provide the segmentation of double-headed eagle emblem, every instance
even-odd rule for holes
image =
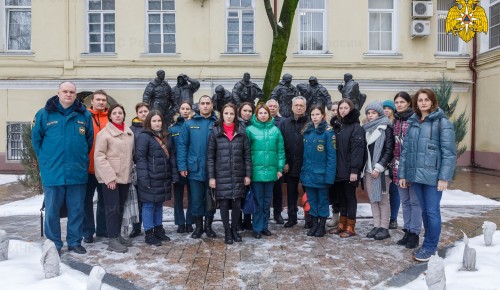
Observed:
[[[481,6],[477,5],[480,0],[456,0],[456,5],[449,10],[446,20],[446,33],[452,32],[454,36],[458,34],[463,41],[468,42],[473,38],[476,32],[482,32],[487,33],[488,29],[488,22],[485,11]]]

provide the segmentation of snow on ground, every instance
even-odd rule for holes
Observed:
[[[477,271],[471,272],[458,270],[462,267],[462,261],[464,246],[463,240],[454,243],[454,247],[448,250],[444,259],[446,282],[447,289],[500,289],[500,231],[496,231],[493,238],[493,246],[485,246],[483,235],[469,239],[469,247],[476,249],[476,265]],[[388,288],[391,289],[418,290],[427,288],[425,280],[425,272],[418,277],[418,278],[411,282],[400,288]]]
[[[2,289],[30,290],[34,289],[41,290],[45,289],[49,290],[62,289],[86,289],[88,276],[61,263],[61,275],[50,279],[45,279],[43,269],[40,263],[40,259],[42,252],[42,248],[40,244],[14,240],[10,240],[9,247],[9,260],[0,262],[0,280],[2,285]],[[116,289],[104,283],[102,289]]]
[[[38,195],[36,196],[13,202],[2,205],[0,205],[0,217],[12,216],[19,215],[40,215],[40,209],[42,205],[43,201],[43,195]]]
[[[71,289],[85,289],[87,276],[62,264],[62,276],[46,280],[43,275],[43,271],[39,261],[41,254],[41,245],[37,243],[31,243],[12,240],[10,245],[9,260],[0,262],[0,280],[4,289],[68,289],[68,285],[72,285]],[[470,246],[477,249],[477,272],[464,272],[460,271],[463,247],[463,242],[457,242],[455,247],[449,250],[445,260],[448,289],[493,289],[500,284],[500,239],[500,231],[497,231],[494,238],[494,246],[485,248],[482,236],[470,239]],[[455,206],[473,205],[478,206],[500,206],[500,203],[481,196],[459,190],[449,190],[444,192],[442,201],[444,220],[465,214],[462,212],[456,212]],[[165,260],[157,260],[146,263],[137,264],[134,259],[122,259],[128,255],[139,255],[140,248],[132,247],[128,253],[100,256],[99,260],[108,265],[108,271],[115,273],[123,273],[133,275],[134,271],[140,269],[144,272],[155,269],[161,265],[165,266]],[[0,217],[19,215],[38,215],[44,196],[36,196],[0,206]],[[246,273],[258,270],[271,271],[273,260],[267,256],[263,256],[262,260],[254,260],[250,263],[240,262],[239,268],[241,273]],[[423,274],[417,279],[400,289],[425,289],[426,285]],[[198,247],[198,241],[187,239],[183,236],[172,233],[172,238],[178,243],[183,243],[187,247],[193,246]],[[265,248],[274,249],[275,245],[264,241],[247,239],[252,248]],[[369,204],[358,204],[358,217],[371,217],[371,209]],[[164,219],[166,225],[173,224],[173,208],[164,207]],[[106,244],[102,242],[97,242],[87,249],[99,253],[105,253]],[[19,177],[12,175],[0,175],[0,184],[17,181]],[[180,275],[183,270],[181,266],[170,269],[172,275]],[[302,253],[314,250],[306,243],[301,248]],[[292,259],[296,258],[300,261],[302,257],[298,253],[290,253]],[[156,281],[155,272],[151,271],[151,281]],[[299,216],[303,217],[303,211],[300,207]],[[202,248],[206,247],[209,252],[209,246],[201,244]],[[257,261],[261,261],[263,265],[255,265]],[[220,219],[218,210],[215,219]],[[112,289],[107,284],[104,289]],[[286,219],[286,210],[282,214]],[[403,255],[397,251],[394,255]],[[477,208],[472,210],[477,214]],[[366,220],[360,223],[370,223]],[[255,255],[259,251],[252,251]],[[359,281],[362,286],[364,281]]]
[[[24,176],[22,175],[16,175],[4,174],[0,174],[0,185],[9,183],[13,182],[17,182],[19,179],[20,178]]]

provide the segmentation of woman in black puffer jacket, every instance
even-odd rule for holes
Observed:
[[[241,200],[244,196],[250,181],[252,169],[250,148],[247,136],[244,127],[239,125],[236,115],[236,105],[229,103],[223,106],[221,113],[222,117],[214,127],[208,141],[207,157],[207,161],[209,180],[209,186],[215,190],[215,196],[220,204],[220,211],[224,226],[225,232],[225,244],[233,244],[233,239],[237,242],[242,242],[241,238],[237,232],[238,228],[241,206]],[[229,209],[232,208],[231,218],[232,222],[231,227],[229,224]]]
[[[339,208],[334,208],[334,212],[340,212],[340,215],[338,227],[328,232],[332,234],[339,234],[342,239],[356,235],[355,229],[357,205],[356,190],[364,164],[365,138],[365,132],[359,123],[359,119],[360,113],[354,106],[351,100],[344,98],[339,102],[338,113],[340,125],[335,131],[336,137],[337,162],[336,173],[336,177],[334,185],[334,191],[337,196],[339,203]]]
[[[178,177],[175,147],[165,128],[165,124],[161,112],[157,110],[152,110],[148,115],[144,123],[144,129],[137,140],[135,149],[136,155],[137,182],[139,198],[143,205],[142,207],[143,223],[146,235],[146,243],[153,245],[161,245],[161,240],[167,241],[170,240],[165,234],[162,223],[163,201],[171,199],[171,184],[178,181]]]

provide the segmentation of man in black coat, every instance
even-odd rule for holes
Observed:
[[[151,109],[157,109],[161,111],[163,115],[165,121],[168,127],[172,120],[172,116],[178,111],[172,89],[168,83],[165,79],[165,71],[159,69],[156,74],[157,74],[157,78],[148,83],[143,94],[143,102],[148,104]]]
[[[304,153],[303,137],[301,133],[302,130],[309,120],[305,114],[306,110],[306,98],[299,96],[292,99],[292,116],[283,120],[280,124],[280,129],[284,139],[286,163],[284,167],[284,171],[287,182],[287,196],[288,214],[289,218],[284,226],[288,228],[297,224],[297,214],[298,210],[297,206],[298,194],[298,187],[300,174],[303,162],[303,151]]]

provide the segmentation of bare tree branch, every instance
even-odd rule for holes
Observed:
[[[273,33],[273,37],[275,37],[278,33],[277,23],[275,17],[273,13],[273,10],[271,5],[270,0],[264,0],[265,10],[266,8],[266,13],[268,17]]]

